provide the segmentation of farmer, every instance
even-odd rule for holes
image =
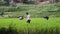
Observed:
[[[27,23],[30,23],[31,19],[31,18],[28,12],[26,12]]]
[[[20,16],[19,19],[22,20],[23,20],[23,16]]]
[[[50,18],[47,16],[43,17],[48,20]]]

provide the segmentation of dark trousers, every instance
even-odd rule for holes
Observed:
[[[30,23],[31,21],[32,20],[27,20],[27,23]]]

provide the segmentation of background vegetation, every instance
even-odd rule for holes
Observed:
[[[50,4],[38,5],[26,4],[19,4],[18,6],[18,3],[16,7],[8,6],[0,6],[0,15],[1,15],[3,11],[4,14],[2,15],[6,16],[7,14],[7,17],[17,17],[21,15],[25,15],[26,12],[29,12],[30,13],[32,17],[42,17],[46,16],[55,17],[60,17],[60,3],[53,3],[55,4]]]

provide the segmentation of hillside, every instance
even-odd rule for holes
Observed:
[[[60,3],[56,3],[52,4],[47,4],[39,5],[27,4],[17,4],[17,6],[16,7],[6,6],[1,6],[0,9],[0,16],[3,11],[5,13],[2,15],[6,16],[7,14],[7,17],[17,17],[21,15],[25,15],[26,12],[29,12],[30,13],[32,17],[43,17],[49,15],[47,16],[54,17],[60,17]]]

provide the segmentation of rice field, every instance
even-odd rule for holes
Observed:
[[[30,24],[26,23],[26,18],[22,20],[20,20],[17,18],[4,18],[0,19],[0,28],[4,28],[3,27],[7,29],[8,29],[9,25],[10,26],[14,29],[16,29],[19,33],[20,34],[60,34],[59,31],[60,33],[60,18],[49,18],[49,20],[47,20],[43,18],[33,18],[31,19],[31,23]]]

